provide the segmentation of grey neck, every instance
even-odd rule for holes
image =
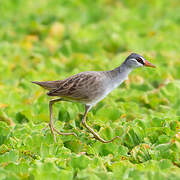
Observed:
[[[122,83],[122,82],[128,78],[128,75],[133,69],[129,67],[124,63],[123,62],[120,66],[110,71],[108,71],[110,77],[112,81],[113,81],[118,85]]]
[[[118,72],[120,74],[124,73],[128,73],[129,74],[132,70],[132,68],[131,68],[124,63],[123,62],[120,66],[112,70],[114,72]]]

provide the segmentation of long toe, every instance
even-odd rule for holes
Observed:
[[[72,136],[73,134],[76,138],[77,136],[77,134],[73,132],[72,131]]]
[[[114,141],[116,139],[121,137],[117,136],[110,140],[105,140],[100,137],[98,137],[94,136],[95,139],[103,143],[110,143]]]
[[[72,132],[68,133],[60,132],[55,128],[54,127],[55,132],[60,135],[73,135],[77,137],[76,133]]]
[[[47,124],[44,128],[43,127],[41,131],[44,131],[48,128],[49,124]]]
[[[54,140],[55,144],[57,141],[56,140],[56,136],[54,134]]]
[[[117,136],[113,138],[110,140],[106,142],[108,143],[112,142],[116,139],[121,137]]]

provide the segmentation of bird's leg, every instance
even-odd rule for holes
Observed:
[[[52,107],[54,103],[62,100],[63,99],[60,98],[56,99],[50,100],[49,104],[50,118],[49,125],[52,135],[53,133],[54,140],[56,143],[56,136],[54,132],[53,121],[53,111]]]
[[[46,130],[49,125],[48,123],[42,130],[42,131]]]
[[[56,99],[50,100],[49,104],[50,116],[49,126],[54,138],[55,143],[56,141],[56,137],[54,131],[60,135],[71,135],[78,136],[76,134],[72,132],[73,133],[67,133],[59,132],[55,127],[54,129],[53,120],[53,111],[52,107],[54,103],[61,101],[66,101],[64,99],[60,98]]]
[[[88,126],[86,122],[86,118],[87,114],[91,108],[91,106],[87,106],[86,104],[85,108],[85,112],[82,119],[82,124],[93,134],[95,139],[98,140],[103,143],[109,143],[113,141],[117,138],[119,138],[119,136],[117,136],[110,140],[107,140],[107,141],[100,137],[93,129]]]

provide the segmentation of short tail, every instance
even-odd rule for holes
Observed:
[[[45,89],[50,90],[48,91],[54,90],[58,88],[60,84],[60,80],[58,81],[43,81],[45,82],[32,81],[32,83],[36,84],[44,88]]]

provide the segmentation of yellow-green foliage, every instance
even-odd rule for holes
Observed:
[[[4,180],[27,179],[43,180],[58,179],[68,180],[73,179],[108,180],[133,179],[139,180],[150,179],[180,179],[180,53],[180,0],[150,0],[146,1],[138,0],[27,0],[0,0],[0,179]],[[132,51],[143,55],[151,62],[156,65],[157,69],[143,68],[135,70],[130,76],[128,80],[92,109],[88,116],[88,124],[96,130],[103,138],[109,139],[119,134],[120,138],[109,144],[103,144],[92,139],[88,131],[82,127],[80,123],[84,109],[82,105],[74,103],[62,102],[54,106],[54,113],[55,125],[59,130],[67,132],[73,131],[77,133],[78,137],[72,137],[57,136],[57,143],[53,143],[53,138],[49,130],[40,131],[49,122],[48,103],[50,98],[45,95],[45,90],[31,83],[31,81],[58,80],[82,71],[101,70],[111,70],[120,64]]]

